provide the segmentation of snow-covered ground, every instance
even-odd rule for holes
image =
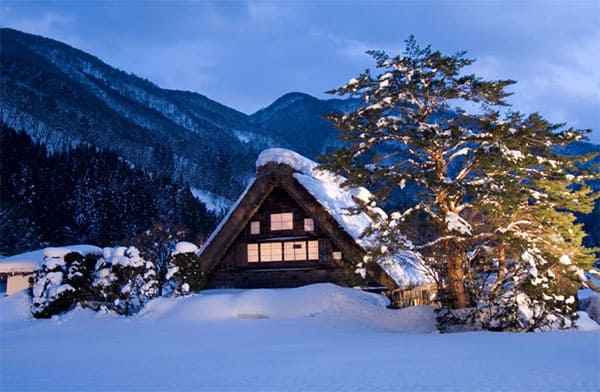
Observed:
[[[433,308],[416,307],[399,310],[386,310],[383,297],[328,284],[321,284],[292,289],[266,290],[210,290],[186,298],[152,300],[137,316],[127,318],[78,309],[55,319],[34,321],[28,314],[29,300],[24,292],[0,300],[0,390],[127,390],[279,390],[368,390],[424,390],[597,391],[600,387],[600,334],[597,323],[585,318],[580,322],[586,331],[518,334],[506,333],[473,333],[439,334],[435,331]]]

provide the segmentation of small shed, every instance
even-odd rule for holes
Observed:
[[[200,251],[199,255],[202,268],[207,276],[206,288],[272,288],[295,287],[312,283],[329,282],[344,286],[365,285],[391,290],[414,290],[430,285],[431,279],[417,254],[408,251],[378,263],[368,263],[365,271],[356,271],[356,265],[362,261],[371,239],[362,235],[374,220],[385,217],[385,212],[376,207],[371,207],[365,212],[356,213],[350,212],[371,197],[369,191],[362,187],[347,189],[342,187],[345,178],[318,168],[316,163],[292,151],[277,148],[263,151],[257,161],[257,175],[215,230]]]
[[[43,262],[46,249],[54,249],[52,248],[44,248],[0,259],[0,296],[5,295],[10,295],[16,292],[26,289],[30,287],[30,278],[37,266]],[[102,249],[92,245],[73,245],[64,247],[65,251],[76,251],[85,254],[102,254]]]

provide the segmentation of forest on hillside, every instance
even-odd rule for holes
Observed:
[[[167,177],[154,175],[137,167],[114,153],[97,147],[81,145],[65,151],[49,153],[44,144],[34,142],[25,131],[17,131],[2,123],[1,132],[0,172],[2,173],[0,187],[0,254],[9,255],[47,246],[77,243],[89,243],[104,246],[119,243],[128,243],[158,227],[164,232],[172,232],[177,239],[201,242],[216,225],[216,217],[208,212],[204,204],[194,198],[188,185],[182,181],[174,181]]]

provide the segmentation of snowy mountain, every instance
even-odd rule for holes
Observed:
[[[250,117],[251,122],[267,132],[269,137],[286,144],[300,154],[313,158],[324,153],[329,152],[339,146],[341,142],[337,140],[338,132],[322,115],[334,112],[348,112],[357,108],[360,103],[356,100],[343,100],[339,99],[321,100],[303,93],[293,92],[282,96],[266,108],[258,111]]]
[[[283,97],[270,106],[250,116],[220,104],[198,93],[162,89],[149,81],[109,66],[96,57],[57,41],[3,28],[0,32],[0,52],[2,71],[0,78],[0,112],[2,121],[13,128],[26,130],[35,140],[44,142],[50,150],[60,150],[80,144],[88,144],[113,150],[132,163],[152,172],[186,180],[197,189],[230,199],[235,199],[254,172],[254,162],[259,152],[268,147],[277,146],[291,148],[311,157],[323,152],[324,146],[314,144],[314,134],[322,135],[316,140],[333,140],[335,132],[320,116],[324,113],[344,108],[345,102],[340,100],[322,101],[304,94],[291,94]]]

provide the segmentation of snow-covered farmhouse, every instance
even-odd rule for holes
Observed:
[[[316,163],[292,151],[281,149],[269,149],[261,153],[257,161],[257,176],[211,235],[199,254],[203,271],[208,277],[207,288],[274,288],[293,287],[320,282],[330,282],[345,286],[361,284],[395,290],[402,304],[426,304],[430,299],[430,280],[418,257],[410,252],[376,263],[369,263],[366,269],[357,271],[355,266],[362,261],[370,240],[361,236],[372,222],[385,214],[381,209],[374,207],[367,213],[352,214],[350,210],[358,207],[361,200],[368,200],[370,193],[364,188],[343,189],[341,185],[345,179],[330,172],[318,169]]]

